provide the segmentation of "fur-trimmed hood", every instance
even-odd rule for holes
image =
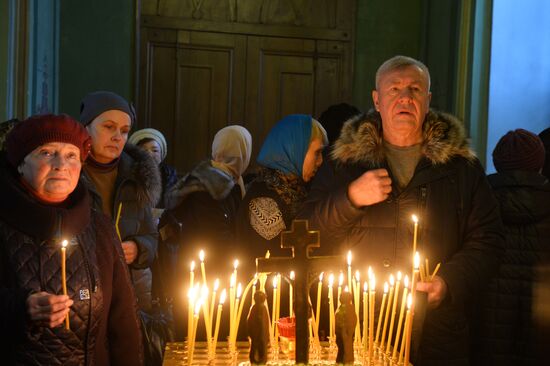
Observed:
[[[196,192],[208,192],[214,200],[222,200],[228,196],[236,183],[230,175],[220,169],[213,167],[210,160],[206,160],[201,162],[189,173],[179,180],[169,191],[166,199],[168,208],[174,208],[180,204],[187,195]]]
[[[352,118],[343,125],[339,139],[335,143],[330,156],[337,162],[344,164],[362,164],[373,167],[381,165],[385,159],[385,154],[382,133],[382,123],[380,113],[371,109],[368,113],[359,115]],[[446,163],[452,158],[460,156],[472,161],[476,156],[469,146],[462,122],[450,114],[430,110],[426,116],[423,126],[422,154],[434,165]]]
[[[140,199],[144,199],[149,205],[156,206],[161,197],[162,191],[162,182],[158,165],[146,151],[132,144],[127,143],[124,148],[123,153],[120,158],[119,167],[119,176],[122,178],[128,178],[136,182]]]

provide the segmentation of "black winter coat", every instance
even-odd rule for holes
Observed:
[[[80,183],[62,208],[41,204],[22,187],[12,169],[3,164],[0,170],[0,280],[0,327],[4,335],[0,347],[2,364],[41,365],[142,365],[143,357],[135,297],[116,233],[108,218],[90,208],[90,199],[86,188]],[[62,291],[60,268],[61,264],[60,239],[70,240],[67,250],[67,282],[68,294],[74,301],[70,314],[70,330],[65,330],[63,326],[53,328],[33,326],[27,314],[26,300],[30,294],[43,291],[59,295]]]
[[[164,265],[163,272],[164,284],[173,295],[175,306],[174,313],[178,339],[183,335],[186,322],[186,314],[182,314],[187,307],[186,299],[179,295],[188,283],[182,281],[188,277],[181,275],[181,268],[188,269],[191,261],[196,261],[198,270],[198,254],[202,248],[206,254],[205,262],[207,278],[211,289],[215,277],[224,278],[232,271],[234,239],[234,221],[241,198],[240,188],[228,174],[212,166],[210,161],[204,161],[195,166],[192,171],[178,181],[169,193],[169,203],[172,208],[165,210],[159,226],[163,252],[172,253],[174,261],[170,267]]]
[[[360,269],[372,265],[380,279],[388,272],[410,271],[412,264],[413,213],[420,217],[418,251],[434,265],[441,261],[441,269],[438,274],[448,285],[447,299],[436,309],[427,311],[415,365],[468,365],[468,311],[472,298],[487,281],[495,269],[501,252],[502,226],[497,205],[481,166],[466,144],[463,128],[460,122],[450,115],[429,111],[423,126],[423,155],[408,186],[401,191],[393,179],[391,196],[385,201],[368,207],[355,208],[347,197],[347,186],[367,170],[384,167],[392,174],[385,159],[380,114],[375,112],[353,118],[345,124],[332,152],[333,161],[326,161],[315,178],[302,216],[309,218],[311,225],[321,230],[322,245],[342,254],[349,247],[355,254],[354,261]],[[419,336],[412,337],[418,347]]]
[[[532,308],[534,287],[541,279],[536,278],[536,269],[550,250],[550,184],[543,175],[533,172],[512,171],[488,176],[500,205],[500,209],[506,230],[505,253],[497,275],[491,282],[482,299],[477,323],[478,328],[475,334],[473,350],[473,365],[541,365],[545,363],[536,350],[535,318]]]
[[[147,310],[151,307],[151,296],[152,276],[150,268],[156,255],[158,234],[152,216],[152,209],[160,199],[161,189],[161,180],[158,167],[147,152],[131,144],[126,144],[120,158],[111,215],[114,224],[119,206],[122,202],[122,209],[120,217],[119,226],[121,241],[134,240],[138,247],[138,256],[130,266],[133,281],[140,309]],[[90,190],[93,200],[93,207],[102,212],[102,200],[91,181],[83,171],[83,178]]]

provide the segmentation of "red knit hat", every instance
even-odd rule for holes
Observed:
[[[69,116],[64,114],[58,115],[48,114],[46,115],[35,115],[17,123],[6,137],[5,148],[8,160],[14,167],[18,167],[26,156],[35,149],[44,144],[51,142],[71,143],[80,149],[81,161],[86,160],[91,148],[91,139],[84,126]]]
[[[545,148],[540,138],[535,134],[523,129],[517,129],[514,131],[510,131],[499,140],[492,154],[494,166],[498,172],[514,170],[533,171],[539,171],[544,164],[545,156]]]

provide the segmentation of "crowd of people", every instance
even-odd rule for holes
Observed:
[[[184,339],[187,317],[185,299],[181,294],[189,261],[202,249],[207,250],[210,274],[228,274],[234,255],[241,259],[240,272],[253,276],[255,258],[266,255],[290,255],[280,247],[280,233],[291,228],[292,219],[303,218],[321,232],[321,253],[341,254],[353,249],[357,263],[371,265],[381,275],[410,265],[412,213],[423,217],[419,231],[423,254],[442,266],[431,282],[419,282],[416,289],[428,296],[422,326],[414,328],[412,360],[414,365],[493,365],[542,364],[540,351],[549,330],[550,270],[550,128],[538,135],[523,129],[512,130],[500,139],[492,156],[497,173],[488,176],[469,144],[463,122],[450,114],[430,109],[430,73],[421,61],[397,55],[382,64],[376,74],[376,88],[372,94],[374,108],[365,113],[346,103],[331,106],[317,118],[304,114],[287,115],[273,126],[256,154],[252,150],[252,136],[243,126],[229,125],[215,133],[211,154],[187,172],[178,172],[166,162],[169,147],[163,134],[152,127],[135,131],[137,117],[132,104],[112,91],[95,91],[83,97],[77,119],[64,114],[35,115],[21,121],[11,120],[1,125],[0,180],[0,323],[8,337],[0,346],[3,363],[18,365],[161,365],[163,341]],[[160,338],[149,322],[160,314],[167,330]]]

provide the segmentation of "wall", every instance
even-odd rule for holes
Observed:
[[[9,0],[0,0],[0,122],[12,117],[11,108],[9,108],[8,92],[9,88],[9,73],[8,64],[9,56],[8,51],[9,45],[9,12],[10,14]]]
[[[492,152],[500,137],[510,130],[524,128],[536,133],[550,126],[550,2],[543,0],[524,0],[519,7],[517,2],[510,0],[494,1],[489,100],[489,121],[488,125],[487,166],[488,172],[494,172],[492,161]]]
[[[357,4],[355,61],[354,66],[354,74],[353,103],[360,109],[365,111],[372,107],[371,93],[375,86],[374,77],[377,69],[383,61],[397,54],[407,55],[416,58],[420,57],[422,28],[422,11],[421,0],[402,1],[398,0],[358,0]]]
[[[97,90],[111,90],[129,99],[133,99],[134,77],[135,0],[71,0],[61,2],[60,16],[59,85],[59,111],[78,117],[80,99],[89,92]]]

